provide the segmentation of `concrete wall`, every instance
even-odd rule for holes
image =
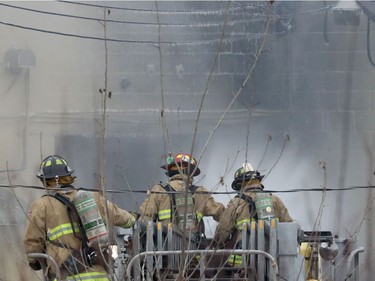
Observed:
[[[5,2],[16,7],[0,6],[0,54],[4,57],[9,49],[30,49],[35,55],[36,65],[16,73],[4,65],[0,70],[0,119],[2,131],[0,157],[0,178],[3,185],[19,184],[39,186],[35,174],[41,159],[52,153],[58,153],[67,158],[77,175],[77,186],[98,187],[100,175],[103,95],[98,92],[106,86],[112,97],[106,97],[106,114],[105,133],[107,138],[105,179],[108,189],[121,190],[126,193],[110,197],[123,208],[136,209],[146,195],[126,190],[145,191],[153,184],[166,180],[159,166],[163,163],[162,155],[167,152],[192,151],[199,160],[202,174],[196,181],[214,191],[229,191],[234,172],[244,161],[249,161],[267,176],[264,183],[267,189],[278,191],[300,188],[367,186],[373,184],[374,116],[374,68],[367,56],[367,17],[363,11],[358,13],[358,25],[338,24],[332,9],[322,9],[336,3],[321,1],[276,1],[272,4],[241,1],[231,4],[223,42],[218,52],[228,2],[158,2],[159,20],[162,24],[160,31],[161,46],[159,54],[157,17],[155,3],[142,1],[90,2],[95,5],[105,4],[112,7],[105,17],[118,22],[107,22],[107,48],[102,40],[94,39],[104,37],[103,22],[86,18],[104,19],[104,11],[100,7],[56,2]],[[359,189],[351,191],[329,192],[323,199],[320,192],[279,193],[292,215],[306,231],[317,227],[344,238],[357,234],[358,244],[367,247],[361,265],[361,280],[370,280],[373,242],[372,204],[371,190]],[[35,275],[26,269],[21,242],[27,211],[32,200],[40,196],[41,191],[25,188],[10,189],[2,188],[1,236],[9,255],[2,258],[0,280],[32,280]],[[216,199],[226,204],[231,195],[215,195]],[[208,219],[209,236],[214,231],[215,223]],[[206,88],[200,119],[196,120]],[[322,217],[317,216],[322,205]],[[144,24],[131,24],[134,20]],[[107,65],[105,58],[106,49],[108,54]],[[197,123],[197,135],[193,143]],[[267,30],[267,15],[270,20]]]

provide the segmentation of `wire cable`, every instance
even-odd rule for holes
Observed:
[[[3,3],[0,2],[0,6],[16,9],[28,11],[36,13],[46,14],[49,15],[65,17],[85,20],[96,21],[111,23],[125,24],[138,25],[145,25],[158,27],[156,26],[160,25],[156,22],[149,22],[127,21],[119,20],[103,19],[90,17],[78,16],[70,14],[65,14],[45,11],[17,6]],[[208,22],[206,23],[187,24],[179,23],[162,23],[161,21],[160,26],[177,27],[205,27],[207,28],[216,26],[220,26],[223,24],[219,23]],[[249,19],[243,20],[238,20],[230,22],[231,25],[235,24],[248,23]],[[264,19],[250,19],[250,21],[259,21]]]
[[[116,10],[122,10],[141,13],[156,14],[156,13],[163,14],[175,15],[179,14],[192,15],[224,15],[225,13],[225,9],[221,10],[197,10],[193,11],[179,10],[161,10],[157,11],[156,9],[150,9],[132,8],[113,6],[101,5],[88,3],[69,1],[59,0],[56,2],[86,6]],[[237,8],[232,8],[231,11],[243,10],[244,6]],[[255,8],[257,9],[261,7],[254,5],[253,5],[248,5],[247,8]]]
[[[154,45],[154,47],[157,47],[157,44],[168,44],[177,46],[180,45],[200,45],[211,44],[219,42],[222,39],[214,39],[202,41],[203,40],[197,41],[161,41],[161,42],[149,40],[132,40],[109,38],[105,38],[90,36],[81,35],[62,32],[48,30],[30,27],[11,23],[7,22],[0,21],[0,24],[18,28],[28,30],[57,35],[85,39],[104,41],[122,43],[147,44]],[[247,34],[243,34],[237,37],[227,38],[223,41],[227,43],[242,39],[243,40],[253,40],[258,39],[262,35],[252,34],[251,33],[252,37],[245,37],[242,35],[249,35]]]
[[[335,192],[357,190],[365,190],[374,189],[375,186],[370,185],[366,186],[355,186],[332,188],[325,188],[321,187],[315,188],[300,188],[277,190],[265,190],[262,192],[271,193],[287,193],[310,192]],[[120,190],[114,189],[108,189],[107,192],[116,194],[135,193],[143,194],[152,193],[165,193],[163,192],[153,192],[149,190],[144,190],[124,189]],[[46,190],[46,188],[41,186],[25,185],[21,185],[13,184],[15,185],[0,184],[0,188],[5,188],[9,189],[18,188],[32,189],[41,190]],[[196,191],[195,193],[213,194],[222,195],[238,194],[238,191],[227,191],[219,192],[221,191],[209,192],[204,192]],[[74,189],[81,190],[96,192],[102,192],[98,189],[79,187]],[[59,188],[48,188],[48,190],[62,190]],[[170,192],[173,193],[180,193],[178,192]]]

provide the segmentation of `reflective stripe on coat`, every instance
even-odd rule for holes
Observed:
[[[66,206],[55,198],[50,196],[43,196],[33,202],[29,211],[23,242],[26,254],[33,253],[44,253],[52,257],[56,262],[60,268],[65,260],[74,253],[81,253],[81,234],[78,229],[77,219],[73,216],[73,226],[72,226]],[[135,223],[135,218],[128,212],[119,208],[118,206],[106,200],[96,192],[93,193],[97,205],[101,214],[105,221],[106,225],[125,227],[132,227]],[[73,199],[77,191],[76,190],[71,190],[67,193],[60,193],[71,200]],[[48,266],[49,273],[53,274],[56,270],[53,264],[49,262],[45,265]],[[104,267],[96,267],[96,264],[94,269],[105,272]],[[108,222],[106,216],[106,202],[108,207]]]

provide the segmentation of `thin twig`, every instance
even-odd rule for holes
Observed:
[[[275,162],[266,175],[265,175],[263,180],[265,180],[270,174],[275,167],[277,165],[281,158],[288,142],[290,139],[289,140],[289,135],[286,135],[285,137],[283,146],[278,157]]]
[[[166,156],[167,152],[167,143],[171,146],[169,135],[168,128],[166,124],[165,99],[164,101],[164,78],[163,80],[164,75],[162,55],[161,44],[161,26],[159,14],[158,2],[156,0],[155,2],[156,10],[156,14],[158,26],[158,43],[157,47],[159,55],[160,76],[160,80],[161,102],[161,110],[160,114],[162,125],[163,135],[164,153]]]
[[[200,162],[201,158],[202,158],[204,153],[208,146],[212,137],[223,121],[226,115],[229,111],[235,101],[242,92],[245,86],[250,79],[251,79],[253,71],[254,70],[257,63],[261,54],[265,44],[268,32],[270,20],[269,17],[266,24],[266,26],[263,39],[259,49],[255,56],[255,58],[254,62],[247,75],[242,84],[235,95],[234,96],[232,100],[222,115],[218,122],[213,129],[210,134],[206,141],[203,149],[198,162]]]

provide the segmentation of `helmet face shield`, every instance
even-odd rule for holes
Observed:
[[[70,175],[74,172],[68,165],[66,160],[63,158],[57,155],[53,155],[46,157],[41,163],[38,171],[36,176],[40,179],[44,180],[57,178]]]
[[[196,176],[200,174],[200,170],[197,166],[197,162],[195,158],[190,156],[189,154],[183,153],[179,153],[174,156],[173,155],[169,155],[166,160],[167,164],[160,167],[168,171],[167,172],[168,176],[171,176],[177,174],[181,171],[186,171],[190,164],[190,172],[194,172],[192,176]]]

